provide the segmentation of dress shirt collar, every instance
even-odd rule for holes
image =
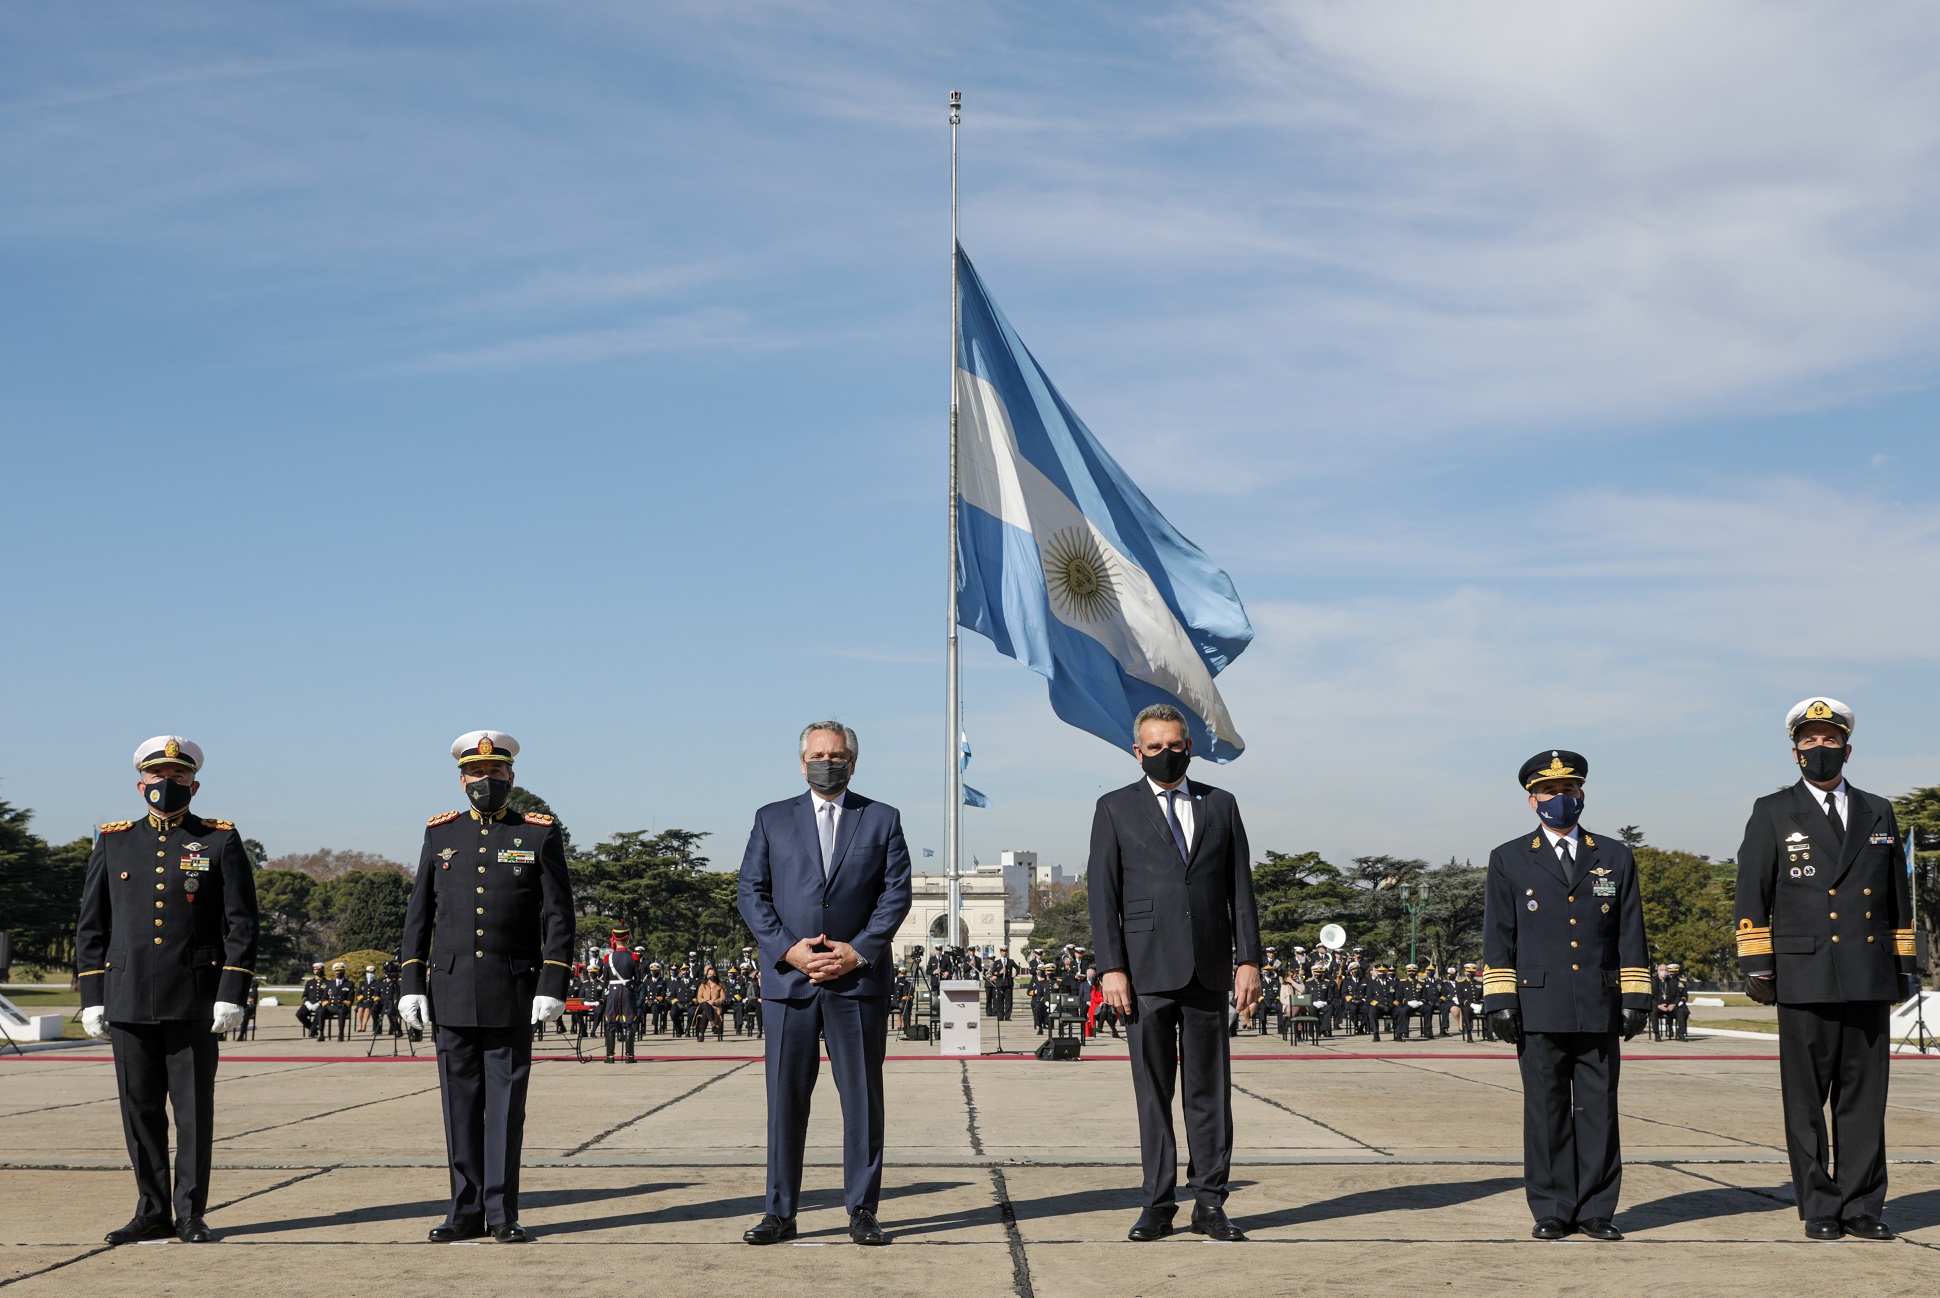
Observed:
[[[1559,834],[1545,824],[1541,830],[1548,840],[1550,851],[1554,853],[1558,842],[1567,839],[1570,844],[1570,851],[1573,858],[1581,851],[1581,836],[1580,825],[1571,827],[1567,834]]]
[[[813,809],[819,814],[821,806],[825,804],[832,805],[839,811],[845,810],[846,787],[831,798],[827,798],[812,789],[810,791]]]
[[[1162,801],[1168,793],[1177,792],[1190,799],[1191,795],[1189,779],[1183,780],[1175,790],[1167,790],[1147,776],[1146,781],[1151,792]]]

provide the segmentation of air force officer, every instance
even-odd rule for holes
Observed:
[[[799,737],[799,757],[810,791],[759,809],[739,874],[738,907],[760,947],[768,1109],[767,1189],[764,1217],[742,1237],[748,1244],[775,1244],[793,1238],[812,1093],[821,1064],[818,1036],[825,1039],[844,1118],[844,1199],[854,1243],[876,1246],[887,1242],[876,1218],[882,1175],[884,1116],[882,1069],[894,976],[892,938],[911,906],[911,864],[897,809],[848,790],[858,752],[855,732],[834,720],[810,724]]]

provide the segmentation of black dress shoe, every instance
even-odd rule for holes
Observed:
[[[1244,1242],[1247,1236],[1228,1219],[1221,1205],[1195,1204],[1190,1224],[1191,1231],[1221,1242]]]
[[[1545,1217],[1536,1220],[1532,1233],[1533,1238],[1541,1240],[1557,1240],[1565,1238],[1574,1233],[1570,1224],[1557,1217]]]
[[[1128,1239],[1134,1242],[1149,1242],[1171,1235],[1174,1231],[1174,1219],[1177,1208],[1146,1208],[1128,1233]]]
[[[173,1223],[164,1218],[146,1218],[138,1216],[122,1227],[107,1234],[104,1241],[111,1245],[121,1245],[166,1238],[174,1233]]]
[[[185,1244],[194,1244],[211,1242],[212,1235],[203,1219],[198,1216],[181,1220],[177,1234],[178,1239]]]
[[[881,1228],[874,1213],[866,1209],[859,1209],[850,1217],[849,1236],[854,1244],[866,1246],[883,1246],[889,1242]]]
[[[765,1214],[757,1224],[743,1233],[743,1242],[753,1245],[771,1245],[791,1239],[796,1235],[796,1221],[792,1218],[783,1218],[773,1214]]]
[[[1833,1218],[1811,1218],[1806,1220],[1804,1229],[1808,1239],[1819,1241],[1836,1241],[1843,1237],[1844,1231],[1839,1221]]]
[[[1606,1218],[1592,1218],[1578,1222],[1577,1228],[1581,1233],[1593,1239],[1609,1242],[1623,1241],[1624,1235]]]
[[[530,1242],[530,1236],[517,1222],[510,1222],[491,1228],[491,1233],[496,1242],[503,1244],[517,1244]]]
[[[1890,1241],[1896,1238],[1895,1232],[1878,1218],[1866,1214],[1856,1217],[1843,1220],[1840,1225],[1846,1235],[1869,1240],[1882,1241]]]
[[[439,1243],[452,1243],[481,1238],[488,1232],[482,1223],[458,1224],[445,1223],[433,1228],[428,1233],[428,1242]]]

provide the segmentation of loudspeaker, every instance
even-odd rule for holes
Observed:
[[[928,1024],[922,1023],[913,1023],[904,1030],[904,1039],[914,1041],[926,1041],[930,1039],[930,1028]]]
[[[1035,1057],[1041,1060],[1068,1061],[1076,1061],[1080,1059],[1082,1040],[1076,1037],[1059,1037],[1045,1040],[1037,1049]]]

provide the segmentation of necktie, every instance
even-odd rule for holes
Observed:
[[[1842,844],[1844,836],[1845,828],[1838,814],[1834,793],[1827,792],[1825,796],[1825,809],[1833,830],[1835,839]]]
[[[1570,847],[1570,841],[1566,838],[1557,840],[1557,851],[1559,860],[1567,874],[1573,863],[1573,857]]]
[[[818,800],[818,825],[823,872],[826,880],[830,872],[834,851],[836,820],[836,806],[832,801]]]
[[[1176,810],[1176,800],[1181,791],[1175,790],[1165,790],[1166,818],[1178,851],[1182,860],[1189,860],[1189,852],[1183,827]]]

